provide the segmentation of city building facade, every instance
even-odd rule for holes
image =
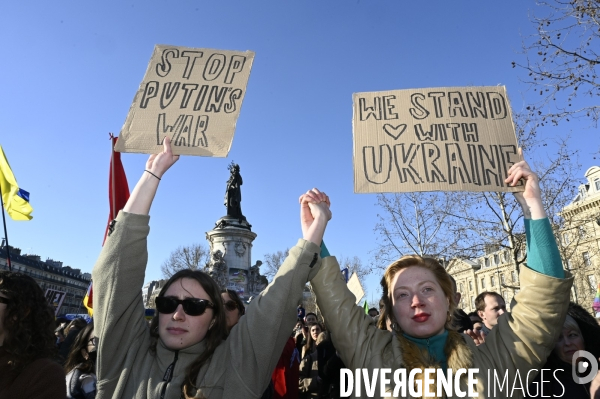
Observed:
[[[28,275],[34,279],[45,293],[48,289],[66,293],[64,299],[57,315],[74,314],[86,313],[87,311],[83,304],[83,299],[85,296],[91,280],[91,273],[82,273],[80,269],[75,269],[69,266],[63,266],[62,262],[49,259],[42,261],[39,255],[22,254],[19,248],[8,247],[10,251],[10,258],[13,271],[22,273]],[[7,249],[5,245],[0,248],[0,270],[8,270],[7,253]]]
[[[600,167],[594,166],[587,170],[585,174],[587,182],[580,185],[577,195],[572,202],[563,208],[561,215],[563,223],[555,232],[564,267],[574,275],[574,282],[571,294],[571,300],[581,305],[593,314],[592,304],[600,279]],[[457,281],[457,289],[463,295],[459,307],[468,313],[475,310],[475,299],[480,292],[491,291],[499,293],[505,300],[508,311],[515,294],[519,292],[520,287],[518,271],[515,258],[521,262],[525,255],[525,246],[516,249],[516,254],[509,248],[487,248],[484,255],[475,259],[454,259],[448,263],[447,270]],[[525,260],[520,266],[527,265]]]

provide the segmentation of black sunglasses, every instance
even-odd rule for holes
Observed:
[[[224,303],[225,308],[230,311],[233,311],[238,308],[236,302],[230,300]]]
[[[187,298],[182,300],[171,297],[157,297],[155,300],[156,308],[159,313],[168,314],[174,313],[178,306],[181,304],[185,313],[190,316],[198,316],[203,314],[207,308],[214,308],[214,304],[208,300],[195,298]]]

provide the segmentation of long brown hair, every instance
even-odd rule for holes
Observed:
[[[318,323],[313,323],[308,325],[308,331],[305,344],[303,347],[303,352],[304,356],[305,356],[313,351],[313,346],[316,345],[316,341],[312,338],[311,330],[313,326],[319,326],[319,327],[322,333],[323,331],[323,327]]]
[[[206,343],[206,349],[187,369],[183,384],[182,389],[186,397],[192,396],[194,392],[200,388],[196,386],[196,380],[201,368],[210,360],[215,350],[227,336],[226,319],[223,302],[220,293],[220,289],[216,282],[206,273],[196,270],[186,269],[178,272],[172,276],[161,290],[158,297],[163,297],[170,286],[175,282],[181,279],[186,278],[196,280],[206,292],[214,305],[213,311],[214,319],[214,324],[208,331],[204,339]],[[159,314],[157,311],[150,324],[151,346],[151,351],[156,353],[156,347],[159,337],[158,331],[159,319]]]
[[[86,373],[95,372],[95,362],[90,359],[91,358],[85,359],[81,352],[82,349],[88,350],[87,349],[91,334],[94,327],[92,322],[90,322],[78,333],[72,345],[65,364],[65,373],[69,373],[73,369],[77,368]]]
[[[383,291],[382,298],[384,302],[385,315],[390,319],[392,326],[399,327],[393,311],[393,303],[392,299],[393,291],[392,282],[397,273],[401,270],[410,267],[415,266],[424,268],[432,272],[440,286],[449,303],[449,316],[445,325],[445,329],[452,330],[452,317],[457,305],[454,298],[452,284],[450,276],[437,260],[433,258],[422,257],[415,255],[410,255],[402,257],[388,266],[380,282]]]
[[[55,358],[57,352],[56,348],[54,331],[55,327],[54,312],[48,303],[42,290],[33,278],[18,272],[0,271],[0,292],[9,299],[3,321],[5,336],[3,346],[9,355],[9,360],[8,364],[11,370],[19,373],[29,364],[37,358]]]

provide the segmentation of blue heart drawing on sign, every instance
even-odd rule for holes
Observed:
[[[394,126],[389,124],[385,124],[383,127],[385,133],[397,140],[400,136],[406,130],[407,126],[406,124],[400,124],[396,126]]]

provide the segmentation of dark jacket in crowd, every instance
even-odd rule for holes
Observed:
[[[544,371],[543,378],[543,384],[541,384],[542,377],[540,373],[528,387],[528,391],[526,397],[543,397],[551,397],[576,398],[590,398],[590,383],[584,384],[578,384],[573,380],[572,371],[572,364],[564,362],[553,353],[550,354],[546,363],[541,369],[553,371]],[[596,360],[600,355],[600,327],[594,317],[583,308],[575,303],[571,302],[568,309],[568,315],[572,317],[577,323],[581,331],[585,346],[585,351],[591,352]]]

